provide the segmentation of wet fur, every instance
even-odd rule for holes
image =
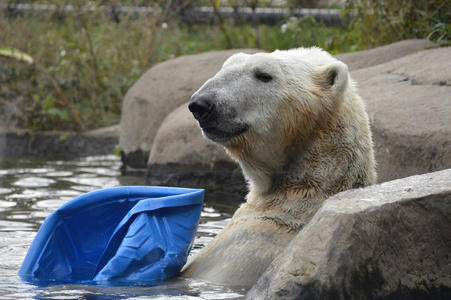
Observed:
[[[280,96],[271,103],[271,110],[262,110],[262,117],[265,121],[258,129],[251,123],[248,131],[221,143],[231,157],[240,164],[248,181],[250,190],[245,203],[238,209],[230,222],[205,249],[188,262],[181,275],[188,277],[195,277],[233,285],[252,286],[271,262],[312,217],[327,198],[341,191],[374,184],[376,180],[375,165],[368,119],[363,104],[349,75],[346,66],[317,48],[276,52],[275,57],[303,55],[301,62],[310,58],[314,61],[308,69],[283,81],[285,89],[276,94]],[[214,80],[223,81],[229,65],[234,66],[233,56],[230,62],[226,62],[220,74],[200,89],[204,91],[218,87]],[[246,57],[237,57],[234,64],[246,66]],[[263,61],[271,59],[270,54],[260,56]],[[228,99],[227,105],[234,105],[233,99]]]

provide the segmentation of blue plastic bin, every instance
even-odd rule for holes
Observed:
[[[203,203],[204,190],[140,186],[110,188],[87,193],[66,203],[46,218],[32,244],[19,271],[19,275],[26,281],[54,283],[97,283],[126,282],[154,284],[178,275],[186,261],[195,237]]]

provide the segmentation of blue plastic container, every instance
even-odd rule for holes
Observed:
[[[143,186],[141,187],[121,187],[99,190],[82,195],[66,203],[46,218],[32,244],[19,271],[19,275],[26,281],[54,283],[97,283],[126,282],[155,284],[178,275],[186,261],[195,237],[203,203],[204,190]]]

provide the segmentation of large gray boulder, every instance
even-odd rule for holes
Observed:
[[[188,108],[188,103],[184,103],[167,116],[159,128],[157,132],[151,149],[148,164],[158,164],[181,163],[188,165],[205,164],[213,165],[221,161],[226,161],[231,162],[231,160],[223,148],[203,137],[198,125]],[[205,157],[208,157],[208,162],[205,161]]]
[[[367,104],[367,111],[370,118],[378,170],[379,182],[445,169],[451,167],[451,47],[419,51],[383,64],[350,72],[354,79],[358,82],[359,92]]]
[[[279,255],[247,295],[246,299],[443,299],[451,299],[451,169],[444,171],[406,178],[364,188],[342,192],[328,199],[320,210],[288,246],[286,250]]]
[[[420,39],[410,39],[397,42],[387,45],[367,50],[349,53],[344,53],[335,55],[336,58],[347,64],[348,68],[353,71],[378,65],[403,57],[412,53],[430,48],[438,46],[428,40]]]
[[[120,147],[123,154],[123,162],[125,166],[146,168],[150,150],[156,134],[165,117],[183,103],[188,102],[191,96],[202,84],[219,70],[224,61],[236,52],[243,52],[252,53],[258,51],[250,49],[236,49],[217,52],[209,52],[196,55],[182,56],[156,65],[149,69],[129,90],[124,98],[120,126]]]

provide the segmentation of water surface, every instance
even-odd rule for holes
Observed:
[[[87,192],[108,187],[131,185],[140,185],[144,183],[142,178],[121,176],[119,169],[121,164],[120,159],[112,154],[105,156],[95,156],[70,160],[51,160],[39,158],[22,158],[18,159],[0,158],[0,299],[167,299],[242,299],[245,293],[243,289],[228,287],[200,280],[176,278],[158,286],[139,286],[105,287],[81,285],[61,285],[45,287],[39,287],[25,283],[16,275],[38,229],[46,217],[65,202]],[[233,204],[227,205],[205,199],[205,202],[198,231],[191,254],[198,252],[226,225],[237,205]]]

